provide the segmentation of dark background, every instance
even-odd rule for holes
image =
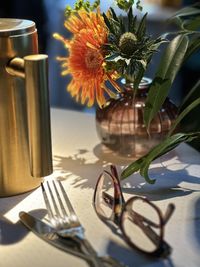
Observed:
[[[49,56],[50,100],[51,106],[55,107],[79,110],[82,110],[86,112],[95,112],[95,108],[89,110],[74,101],[65,89],[70,80],[69,76],[61,77],[60,72],[61,71],[59,63],[55,59],[56,56],[66,56],[67,52],[63,47],[63,44],[52,38],[53,32],[58,32],[68,38],[69,34],[63,26],[64,20],[64,9],[67,4],[72,4],[76,1],[52,0],[7,0],[0,2],[0,17],[9,18],[16,18],[33,20],[36,24],[38,30],[39,48],[40,53],[47,53]],[[200,78],[200,53],[195,53],[182,68],[170,93],[170,96],[174,102],[178,105],[187,93]],[[189,114],[182,124],[182,128],[186,131],[200,130],[200,120],[199,116],[200,112],[200,107],[197,107],[194,111]],[[148,22],[149,32],[153,35],[161,33],[165,30],[165,20],[159,20],[159,14],[151,17]],[[159,62],[159,55],[156,55],[146,75],[147,76],[152,77],[158,62]],[[198,2],[191,0],[182,0],[182,6],[186,6]],[[191,98],[191,102],[195,98],[200,96],[200,92],[198,92]],[[194,142],[195,147],[200,148],[200,142]],[[105,3],[103,8],[107,8],[110,3]]]

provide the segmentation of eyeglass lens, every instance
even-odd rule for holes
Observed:
[[[134,245],[139,249],[146,252],[151,253],[158,249],[160,245],[161,239],[161,224],[159,215],[156,209],[147,202],[141,198],[136,198],[132,201],[129,201],[122,215],[122,229],[126,238],[129,243]]]
[[[114,191],[114,186],[112,178],[107,174],[105,173],[103,173],[99,180],[95,197],[95,207],[99,215],[103,216],[106,219],[110,219],[112,215],[113,211],[113,207]]]

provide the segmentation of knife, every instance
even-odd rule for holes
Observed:
[[[22,211],[19,214],[20,219],[23,224],[30,230],[40,238],[50,244],[57,248],[73,255],[84,259],[87,261],[91,261],[90,256],[82,253],[80,250],[80,246],[73,239],[69,238],[62,238],[57,235],[55,229],[49,225],[38,219],[28,213]]]
[[[40,238],[48,243],[53,246],[61,250],[81,258],[85,260],[92,266],[93,266],[91,257],[89,254],[85,254],[81,249],[80,243],[76,242],[77,241],[71,238],[63,238],[57,235],[56,230],[48,224],[36,218],[30,214],[23,211],[19,212],[19,217],[22,223],[30,230]],[[105,263],[109,266],[118,267],[126,267],[123,264],[108,256],[104,256],[106,257],[100,257],[103,261]]]

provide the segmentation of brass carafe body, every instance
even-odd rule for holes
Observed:
[[[0,196],[10,196],[22,193],[33,189],[39,186],[43,177],[52,173],[51,131],[50,130],[50,114],[48,88],[48,56],[38,54],[38,47],[37,32],[34,22],[26,20],[14,19],[0,19]]]

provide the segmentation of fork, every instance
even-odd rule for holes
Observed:
[[[84,233],[84,229],[79,220],[64,189],[61,181],[57,180],[52,180],[52,189],[49,181],[45,182],[46,186],[42,182],[41,184],[43,195],[49,218],[52,225],[56,231],[57,235],[62,238],[69,238],[73,240],[79,245],[83,254],[89,254],[90,258],[89,265],[95,267],[101,267],[108,266],[123,267],[125,266],[118,262],[110,256],[103,257],[99,257],[95,250],[89,242],[85,237]]]

